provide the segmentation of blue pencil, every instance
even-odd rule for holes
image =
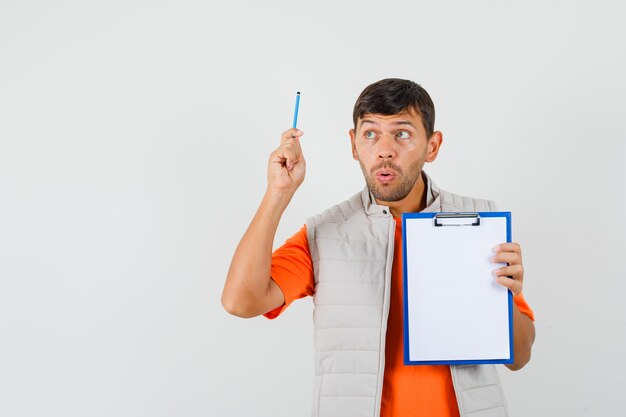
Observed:
[[[293,122],[293,128],[296,128],[297,124],[298,115],[300,98],[300,92],[297,92],[296,98],[294,115]]]

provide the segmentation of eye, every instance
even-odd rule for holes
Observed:
[[[401,131],[396,134],[396,136],[397,138],[402,139],[408,139],[410,137],[410,133],[407,131]]]
[[[376,133],[374,131],[368,130],[370,131],[366,131],[364,135],[366,139],[374,139],[376,137]]]

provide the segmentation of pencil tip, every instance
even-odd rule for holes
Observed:
[[[298,90],[297,95],[300,95],[300,92]]]

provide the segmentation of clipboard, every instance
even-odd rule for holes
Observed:
[[[402,217],[404,284],[404,365],[459,365],[482,364],[509,364],[514,362],[513,341],[513,297],[508,289],[496,283],[492,271],[507,264],[492,264],[490,258],[494,255],[492,248],[501,242],[511,242],[511,212],[477,212],[473,213],[404,213]]]

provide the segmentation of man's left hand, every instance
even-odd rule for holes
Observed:
[[[493,263],[505,263],[509,264],[493,271],[494,276],[496,276],[496,282],[510,290],[515,297],[522,292],[523,286],[524,268],[523,270],[521,248],[518,243],[503,243],[493,248],[495,254],[491,259]]]

